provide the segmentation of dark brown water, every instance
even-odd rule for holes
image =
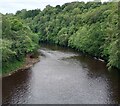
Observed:
[[[41,54],[40,58],[40,62],[34,65],[31,69],[23,71],[18,72],[9,77],[3,78],[3,88],[2,86],[3,94],[3,103],[18,104],[101,104],[120,103],[120,88],[119,84],[120,80],[120,75],[117,70],[112,70],[110,73],[107,69],[105,63],[94,59],[88,56],[86,56],[72,50],[60,47],[48,45],[45,45],[39,50]]]

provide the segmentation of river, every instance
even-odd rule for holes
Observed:
[[[119,87],[120,77],[119,70],[116,70],[108,71],[104,62],[95,59],[91,57],[75,51],[71,49],[50,45],[41,45],[41,47],[39,51],[40,53],[40,61],[34,65],[31,69],[22,71],[20,71],[8,77],[3,78],[2,81],[3,82],[2,86],[3,100],[2,100],[5,105],[5,103],[16,104],[115,104],[120,103],[120,85]]]

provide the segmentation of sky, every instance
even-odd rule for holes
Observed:
[[[43,10],[46,6],[47,5],[55,6],[58,5],[63,5],[65,3],[76,1],[85,1],[83,2],[93,1],[91,0],[0,0],[0,13],[4,13],[2,14],[9,13],[16,13],[17,10],[28,9],[26,10],[38,9],[36,8]],[[107,0],[102,0],[102,2],[106,1]]]

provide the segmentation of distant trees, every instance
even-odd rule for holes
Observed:
[[[36,12],[36,11],[32,11],[33,13],[35,12],[36,14],[32,20],[30,17],[23,18],[24,14],[28,14],[31,12],[29,11],[28,11],[23,10],[15,15],[19,16],[20,12],[21,13],[20,17],[25,20],[32,30],[39,35],[39,40],[42,41],[46,41],[52,43],[58,44],[64,46],[69,46],[76,49],[86,53],[90,54],[99,58],[104,58],[108,63],[109,68],[114,67],[116,67],[120,69],[120,49],[119,45],[120,39],[118,36],[119,30],[117,24],[118,26],[118,4],[114,2],[106,2],[102,4],[101,2],[86,2],[88,3],[80,2],[73,2],[71,3],[67,3],[61,6],[57,5],[56,7],[53,7],[49,5],[42,11],[38,10],[37,13]],[[32,21],[28,21],[29,18]]]
[[[33,18],[37,15],[39,14],[40,10],[41,9],[30,10],[26,11],[28,10],[24,9],[20,11],[18,11],[17,10],[16,15],[24,19],[29,18]]]
[[[20,11],[17,11],[16,15],[13,17],[17,17],[16,19],[8,18],[7,20],[3,19],[3,38],[6,39],[7,37],[6,43],[9,39],[9,46],[6,45],[7,48],[11,50],[11,48],[13,49],[11,53],[8,55],[24,54],[34,51],[39,38],[39,41],[47,41],[47,42],[56,44],[64,46],[68,46],[78,50],[100,58],[102,58],[108,62],[108,68],[115,67],[119,69],[120,69],[120,39],[118,23],[118,3],[116,2],[107,2],[103,3],[99,2],[86,2],[88,3],[80,2],[73,2],[71,3],[67,3],[61,6],[57,4],[56,8],[49,5],[42,11],[38,9],[34,10],[28,10],[28,11],[24,9]],[[19,39],[19,42],[14,40]],[[22,23],[25,21],[26,25]],[[35,33],[37,34],[33,34],[32,31]],[[15,51],[15,54],[12,52]]]

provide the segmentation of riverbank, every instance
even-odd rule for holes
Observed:
[[[27,55],[25,59],[25,60],[20,67],[15,70],[12,71],[7,73],[2,74],[2,78],[5,77],[11,76],[12,75],[19,71],[21,71],[26,70],[30,68],[36,63],[40,60],[39,57],[40,56],[34,57],[30,55]]]

